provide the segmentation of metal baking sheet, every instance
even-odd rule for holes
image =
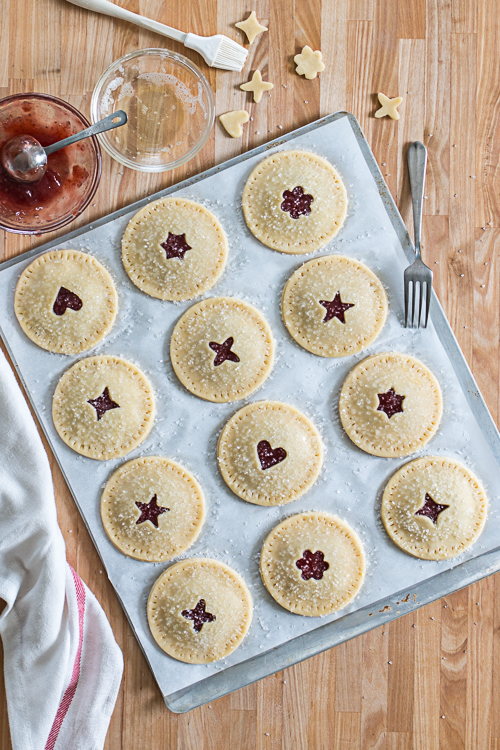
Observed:
[[[184,712],[315,654],[500,569],[500,536],[499,489],[500,437],[435,296],[432,305],[432,325],[426,330],[403,329],[403,271],[414,249],[357,120],[347,112],[334,114],[280,138],[0,266],[0,319],[2,335],[111,580],[170,710]],[[151,200],[175,193],[201,202],[217,215],[229,236],[230,258],[222,278],[206,296],[228,295],[243,298],[262,311],[272,327],[277,348],[273,374],[249,400],[274,399],[291,403],[308,415],[319,428],[325,445],[325,463],[319,479],[308,493],[288,506],[265,508],[245,503],[230,492],[219,475],[215,455],[217,437],[223,425],[245,402],[215,405],[196,398],[181,387],[172,371],[168,351],[172,327],[192,302],[174,304],[152,299],[133,286],[122,268],[120,246],[122,234],[132,214]],[[103,486],[116,468],[138,455],[168,455],[192,470],[202,485],[207,499],[207,520],[198,541],[181,557],[208,556],[226,562],[242,575],[251,589],[255,607],[252,626],[242,645],[226,660],[209,665],[186,665],[163,654],[150,635],[146,617],[146,600],[153,582],[169,564],[151,564],[124,557],[109,541],[100,522],[99,501]],[[380,495],[389,477],[409,459],[378,459],[357,449],[342,432],[336,405],[341,384],[351,368],[368,354],[390,350],[407,352],[424,361],[441,381],[445,411],[438,434],[420,454],[453,456],[467,464],[483,482],[491,503],[485,531],[473,548],[450,562],[421,561],[403,553],[387,538],[379,519]],[[262,585],[258,570],[259,551],[266,534],[285,516],[312,509],[334,512],[354,526],[364,543],[368,571],[360,594],[346,610],[323,618],[293,616],[274,602]],[[251,170],[267,153],[290,148],[308,149],[334,163],[348,188],[349,208],[345,226],[328,246],[306,257],[277,253],[263,246],[248,232],[241,211],[241,192]],[[34,257],[58,246],[80,249],[95,255],[109,269],[117,285],[120,308],[117,323],[106,340],[88,354],[71,357],[48,353],[31,343],[23,334],[13,314],[13,294],[19,274]],[[364,261],[382,280],[389,295],[390,315],[380,337],[360,355],[334,360],[317,357],[296,346],[284,328],[280,313],[281,288],[294,270],[309,258],[332,253],[345,254]],[[147,440],[125,458],[101,463],[75,454],[59,438],[50,419],[52,395],[59,378],[74,361],[94,353],[112,353],[133,360],[150,378],[157,397],[157,420]]]

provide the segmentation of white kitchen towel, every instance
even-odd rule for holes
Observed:
[[[11,739],[14,750],[99,750],[103,747],[111,715],[115,704],[123,670],[123,658],[104,612],[93,595],[66,561],[64,540],[58,525],[49,462],[30,412],[9,365],[0,350],[0,598],[7,602],[0,617],[0,633],[4,649],[4,669]]]

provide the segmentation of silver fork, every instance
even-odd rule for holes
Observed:
[[[422,327],[427,327],[431,297],[433,273],[431,269],[423,263],[421,256],[421,234],[425,178],[427,162],[427,150],[424,144],[417,141],[410,146],[407,157],[411,190],[413,211],[415,250],[416,260],[404,271],[405,327],[414,327],[416,297],[418,297],[418,318],[416,328],[420,327],[421,316],[424,292],[425,290],[425,321]],[[411,321],[409,324],[408,315],[411,298]]]

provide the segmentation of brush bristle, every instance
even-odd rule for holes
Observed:
[[[241,71],[248,55],[248,51],[243,47],[237,43],[225,37],[221,42],[220,46],[218,50],[213,64],[217,67],[229,70]]]

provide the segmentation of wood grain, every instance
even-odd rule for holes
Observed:
[[[405,158],[410,141],[422,139],[430,149],[424,224],[424,253],[434,271],[436,289],[495,420],[499,417],[500,85],[496,62],[500,43],[500,16],[495,0],[257,0],[252,5],[243,0],[117,0],[125,8],[196,33],[223,33],[240,42],[245,40],[234,24],[254,10],[269,30],[253,43],[243,74],[210,70],[196,54],[174,43],[167,45],[190,56],[206,73],[216,93],[217,113],[247,107],[251,118],[241,140],[230,140],[218,123],[200,156],[174,173],[145,175],[127,170],[104,155],[102,181],[96,199],[72,227],[85,224],[121,206],[328,113],[346,108],[358,116],[404,218],[411,224]],[[59,520],[66,542],[69,561],[93,590],[106,611],[125,657],[124,678],[106,742],[106,749],[235,750],[500,750],[500,715],[495,706],[500,694],[500,576],[491,577],[352,641],[181,717],[168,713],[55,462],[51,459]],[[0,0],[0,97],[24,91],[46,92],[65,98],[89,116],[91,91],[100,74],[114,59],[134,49],[168,44],[164,39],[126,23],[81,10],[61,0]],[[322,50],[327,67],[319,80],[307,81],[294,75],[293,55],[305,44]],[[378,92],[404,97],[400,122],[374,119]],[[48,240],[0,233],[0,259],[12,257]],[[239,87],[257,69],[276,86],[257,106]],[[10,750],[4,687],[0,680],[0,750]]]

